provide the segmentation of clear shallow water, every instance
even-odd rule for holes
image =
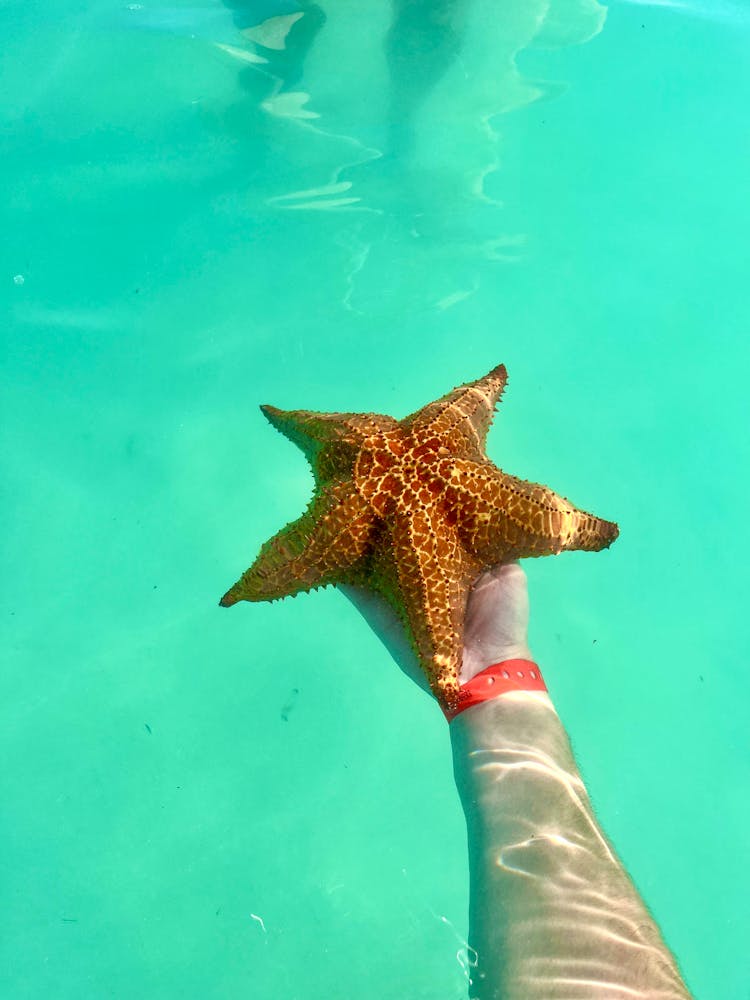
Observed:
[[[277,99],[246,56],[253,48],[221,5],[3,4],[2,244],[4,525],[2,795],[3,993],[9,997],[458,998],[467,994],[458,952],[466,936],[467,886],[463,822],[452,781],[445,721],[403,678],[345,601],[334,591],[273,605],[220,610],[215,603],[267,536],[301,511],[311,488],[303,458],[263,421],[256,404],[403,413],[503,360],[511,381],[490,439],[490,455],[509,472],[543,481],[622,526],[612,551],[529,563],[533,647],[571,736],[601,819],[658,919],[699,1000],[746,997],[748,802],[746,575],[742,547],[748,481],[746,235],[748,230],[747,21],[735,6],[546,3],[474,4],[442,76],[417,54],[438,43],[415,26],[393,55],[401,89],[392,105],[383,46],[391,15],[383,4],[331,5],[292,91],[310,97]],[[407,113],[420,81],[433,89]]]

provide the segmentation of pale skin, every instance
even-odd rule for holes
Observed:
[[[471,969],[470,1000],[692,1000],[656,924],[597,821],[563,726],[546,692],[510,692],[463,711],[450,725],[455,780],[466,816],[470,872],[470,956],[477,964]],[[518,562],[488,570],[477,583],[467,605],[462,684],[491,664],[514,658],[533,660],[527,641],[529,606],[526,577]],[[396,617],[376,596],[349,587],[343,588],[387,646],[402,669],[423,688],[428,688]]]

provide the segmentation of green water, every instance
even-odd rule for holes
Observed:
[[[505,361],[511,380],[489,441],[489,455],[509,472],[543,482],[622,527],[612,550],[529,563],[533,648],[571,737],[600,817],[659,922],[698,1000],[748,998],[748,702],[745,531],[748,486],[747,379],[748,96],[750,23],[741,6],[675,7],[537,0],[449,4],[459,43],[440,51],[440,28],[418,19],[393,44],[394,98],[383,48],[392,15],[387,3],[331,3],[292,92],[309,96],[268,105],[268,78],[237,56],[253,49],[219,1],[165,8],[74,0],[3,4],[0,297],[3,313],[3,598],[0,996],[10,998],[458,1000],[468,994],[460,959],[467,932],[467,862],[445,722],[432,703],[406,681],[346,601],[332,590],[280,604],[219,609],[216,602],[270,534],[302,511],[311,487],[303,458],[261,418],[256,405],[387,412],[398,416]]]

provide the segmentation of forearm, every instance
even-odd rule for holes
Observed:
[[[685,1000],[689,994],[651,916],[596,822],[586,790],[580,777],[566,733],[547,695],[539,692],[516,692],[488,701],[461,714],[451,724],[455,776],[466,814],[471,875],[470,944],[477,954],[470,997],[480,1000],[617,1000],[630,996],[659,1000]]]

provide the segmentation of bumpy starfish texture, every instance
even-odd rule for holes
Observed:
[[[331,584],[354,584],[370,588],[383,596],[399,615],[437,700],[446,708],[456,704],[462,658],[465,609],[472,584],[484,569],[505,561],[578,549],[595,551],[609,546],[618,534],[618,526],[575,508],[569,501],[544,487],[505,474],[487,459],[484,448],[486,435],[508,376],[502,364],[481,379],[463,385],[400,421],[377,414],[283,411],[270,406],[260,407],[271,423],[305,452],[315,477],[315,492],[306,513],[264,544],[254,564],[220,600],[223,607],[241,601],[268,601]]]

